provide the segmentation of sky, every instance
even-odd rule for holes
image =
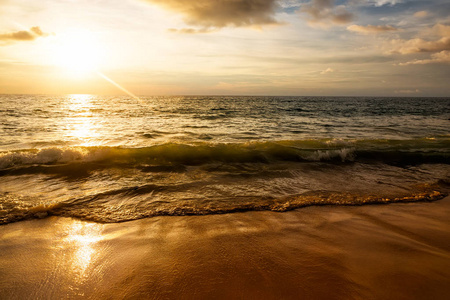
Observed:
[[[450,96],[450,0],[174,0],[0,0],[0,93],[52,94],[171,95],[267,95],[338,96]]]

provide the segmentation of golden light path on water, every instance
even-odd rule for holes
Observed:
[[[91,116],[89,109],[94,108],[92,101],[94,96],[86,94],[73,94],[68,96],[67,109],[74,113],[64,122],[63,126],[70,126],[67,137],[71,137],[81,141],[80,146],[99,146],[101,135],[99,131],[101,124],[101,120],[94,120]],[[141,102],[143,101],[131,92],[120,85],[110,78],[96,70],[96,74],[133,98]]]
[[[87,94],[72,94],[67,96],[66,100],[64,104],[64,109],[69,112],[69,116],[62,121],[61,127],[66,128],[65,138],[76,139],[79,146],[97,146],[101,145],[104,138],[101,132],[105,129],[102,125],[104,120],[95,117],[92,113],[93,110],[98,109],[95,104],[95,96]],[[94,72],[106,81],[110,83],[126,94],[142,103],[142,100],[134,94],[98,70]],[[110,128],[108,133],[112,134],[115,132],[116,128]]]
[[[68,129],[64,136],[67,138],[74,138],[80,141],[79,145],[84,146],[93,146],[98,144],[100,136],[99,129],[101,122],[98,122],[99,120],[92,118],[90,109],[94,108],[92,101],[94,96],[83,94],[74,94],[72,95],[68,95],[66,99],[65,106],[66,110],[70,112],[69,116],[62,121],[62,126]]]

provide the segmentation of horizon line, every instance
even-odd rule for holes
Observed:
[[[400,94],[392,95],[281,95],[247,94],[159,94],[138,94],[137,97],[335,97],[342,98],[346,97],[353,98],[372,97],[385,98],[450,98],[450,96],[436,96],[418,95],[410,94],[398,95]],[[128,96],[131,97],[133,96],[122,94],[107,94],[85,93],[1,93],[0,91],[0,95],[38,95],[42,96],[83,95],[99,96],[118,97],[124,97]]]

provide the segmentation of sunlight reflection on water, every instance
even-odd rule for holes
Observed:
[[[79,94],[75,94],[73,95],[68,95],[66,99],[66,105],[65,109],[71,113],[69,115],[63,122],[67,128],[65,138],[80,140],[79,146],[95,146],[99,144],[101,124],[100,120],[93,118],[91,110],[96,107],[93,102],[95,97],[91,95]]]

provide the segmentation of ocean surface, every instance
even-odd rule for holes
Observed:
[[[0,95],[0,224],[55,215],[99,222],[120,222],[162,215],[197,215],[269,210],[281,212],[312,205],[356,205],[397,202],[434,201],[442,198],[450,191],[450,98],[306,97],[220,97],[216,96],[152,97],[112,97],[88,95]]]

